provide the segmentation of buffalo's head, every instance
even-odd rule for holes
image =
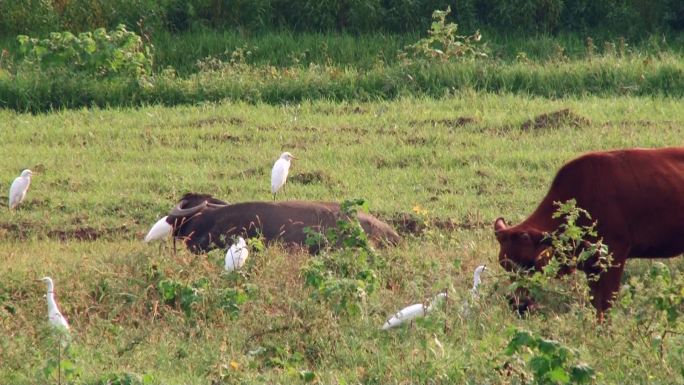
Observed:
[[[530,228],[508,227],[503,218],[498,218],[494,223],[494,228],[496,237],[500,245],[499,262],[502,267],[508,271],[520,270],[539,271],[548,263],[550,253],[549,252],[550,243],[546,240],[543,232]]]

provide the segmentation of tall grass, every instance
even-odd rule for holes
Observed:
[[[197,29],[182,33],[156,32],[146,36],[154,48],[156,71],[172,66],[182,77],[200,71],[197,62],[208,57],[214,57],[227,61],[235,50],[240,49],[251,52],[244,59],[247,64],[258,66],[269,65],[279,67],[290,67],[294,65],[327,64],[343,67],[352,67],[363,70],[375,67],[379,61],[387,65],[397,64],[397,52],[425,35],[424,31],[400,34],[384,33],[369,33],[357,35],[342,33],[297,33],[285,31],[257,33]],[[606,44],[618,44],[621,34],[564,33],[545,35],[525,36],[508,33],[504,34],[485,28],[481,32],[491,58],[507,63],[515,62],[522,52],[528,60],[540,63],[557,60],[562,56],[570,60],[586,59],[586,37],[593,37],[598,54],[602,54]],[[668,35],[642,35],[637,39],[626,39],[626,52],[634,56],[645,57],[669,53],[679,56],[684,52],[684,36],[680,34]],[[16,56],[19,48],[15,36],[0,36],[0,49],[7,49],[9,56]],[[472,34],[475,29],[459,28],[459,33]],[[28,33],[37,37],[46,37],[47,33]],[[8,58],[3,58],[6,67]]]
[[[37,72],[0,76],[0,106],[20,111],[42,112],[54,109],[99,106],[137,106],[149,104],[177,105],[224,100],[273,103],[284,103],[323,99],[338,101],[392,100],[400,96],[421,96],[440,97],[469,90],[503,93],[516,93],[554,98],[589,95],[608,96],[612,95],[661,96],[680,97],[684,95],[684,66],[679,56],[663,55],[658,59],[598,57],[593,60],[548,62],[543,64],[528,62],[505,64],[494,61],[478,61],[457,63],[380,66],[365,71],[352,68],[323,65],[298,66],[281,68],[266,66],[259,67],[221,62],[206,64],[205,70],[187,77],[179,77],[170,72],[134,80],[117,78],[106,80],[95,80],[89,77],[60,73],[48,75]]]

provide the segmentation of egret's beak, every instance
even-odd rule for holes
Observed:
[[[299,159],[297,157],[293,156],[290,157],[293,159]]]

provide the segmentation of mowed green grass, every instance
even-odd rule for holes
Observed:
[[[56,382],[41,372],[54,354],[46,340],[44,285],[32,280],[49,274],[56,281],[58,301],[74,332],[74,364],[82,373],[70,382],[96,383],[109,373],[148,374],[155,384],[173,384],[221,382],[278,383],[300,382],[300,370],[313,370],[319,383],[518,383],[526,379],[495,370],[509,360],[504,354],[509,326],[526,328],[578,350],[581,358],[597,370],[599,383],[681,383],[681,337],[668,338],[662,360],[650,345],[650,337],[637,328],[631,309],[616,309],[607,325],[596,327],[592,309],[570,301],[564,312],[550,306],[524,320],[510,312],[501,294],[507,282],[496,262],[498,248],[491,229],[494,218],[504,216],[514,224],[527,216],[544,195],[556,170],[566,161],[586,151],[631,147],[681,146],[684,132],[684,110],[681,100],[662,98],[598,98],[555,100],[518,96],[465,93],[440,100],[407,99],[391,102],[341,104],[322,101],[292,105],[208,104],[191,107],[64,111],[36,116],[0,110],[0,169],[7,187],[24,167],[37,171],[27,198],[21,208],[0,218],[0,362],[0,383]],[[358,197],[368,200],[371,211],[388,220],[421,207],[430,221],[456,223],[455,229],[447,230],[435,225],[422,235],[406,235],[406,241],[396,248],[377,250],[387,264],[379,271],[381,287],[366,299],[360,316],[335,316],[325,305],[312,302],[298,270],[310,256],[276,246],[251,254],[245,278],[222,274],[222,251],[199,256],[141,243],[145,232],[187,191],[209,193],[228,201],[270,200],[270,167],[283,150],[297,155],[290,176],[311,172],[322,181],[308,184],[289,181],[277,199],[340,200]],[[205,302],[190,316],[160,300],[156,285],[159,276],[190,283],[205,276],[213,290],[248,281],[256,292],[235,317]],[[445,287],[452,288],[451,306],[434,314],[433,321],[386,333],[378,330],[387,317],[404,306],[424,300]],[[463,317],[459,307],[468,294],[473,268],[485,262],[492,270],[484,277],[483,300],[473,313]],[[567,108],[588,121],[524,130],[520,125],[537,115]],[[650,262],[631,261],[627,275],[639,275]],[[280,361],[266,360],[258,351],[268,351]],[[681,263],[674,259],[666,263],[681,272]],[[85,233],[96,241],[78,241]]]

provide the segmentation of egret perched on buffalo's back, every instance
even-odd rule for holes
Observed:
[[[33,174],[31,170],[27,169],[22,171],[21,175],[14,180],[10,188],[9,193],[9,208],[12,209],[16,208],[24,199],[26,195],[31,182],[31,178]]]
[[[271,179],[271,191],[273,195],[273,200],[275,200],[275,194],[286,182],[289,170],[291,160],[296,159],[293,155],[288,152],[283,152],[275,163],[272,170]]]
[[[241,237],[239,237],[237,242],[230,247],[226,254],[225,259],[225,270],[230,272],[241,268],[244,264],[247,258],[249,253],[245,240]]]
[[[44,281],[47,285],[47,295],[48,317],[48,321],[50,325],[54,328],[60,329],[69,330],[69,326],[66,320],[60,311],[55,300],[54,295],[54,285],[52,279],[49,277],[43,277],[38,281]]]
[[[171,233],[173,229],[173,226],[167,222],[168,216],[165,216],[155,223],[151,228],[147,234],[144,240],[146,242],[163,239]]]

